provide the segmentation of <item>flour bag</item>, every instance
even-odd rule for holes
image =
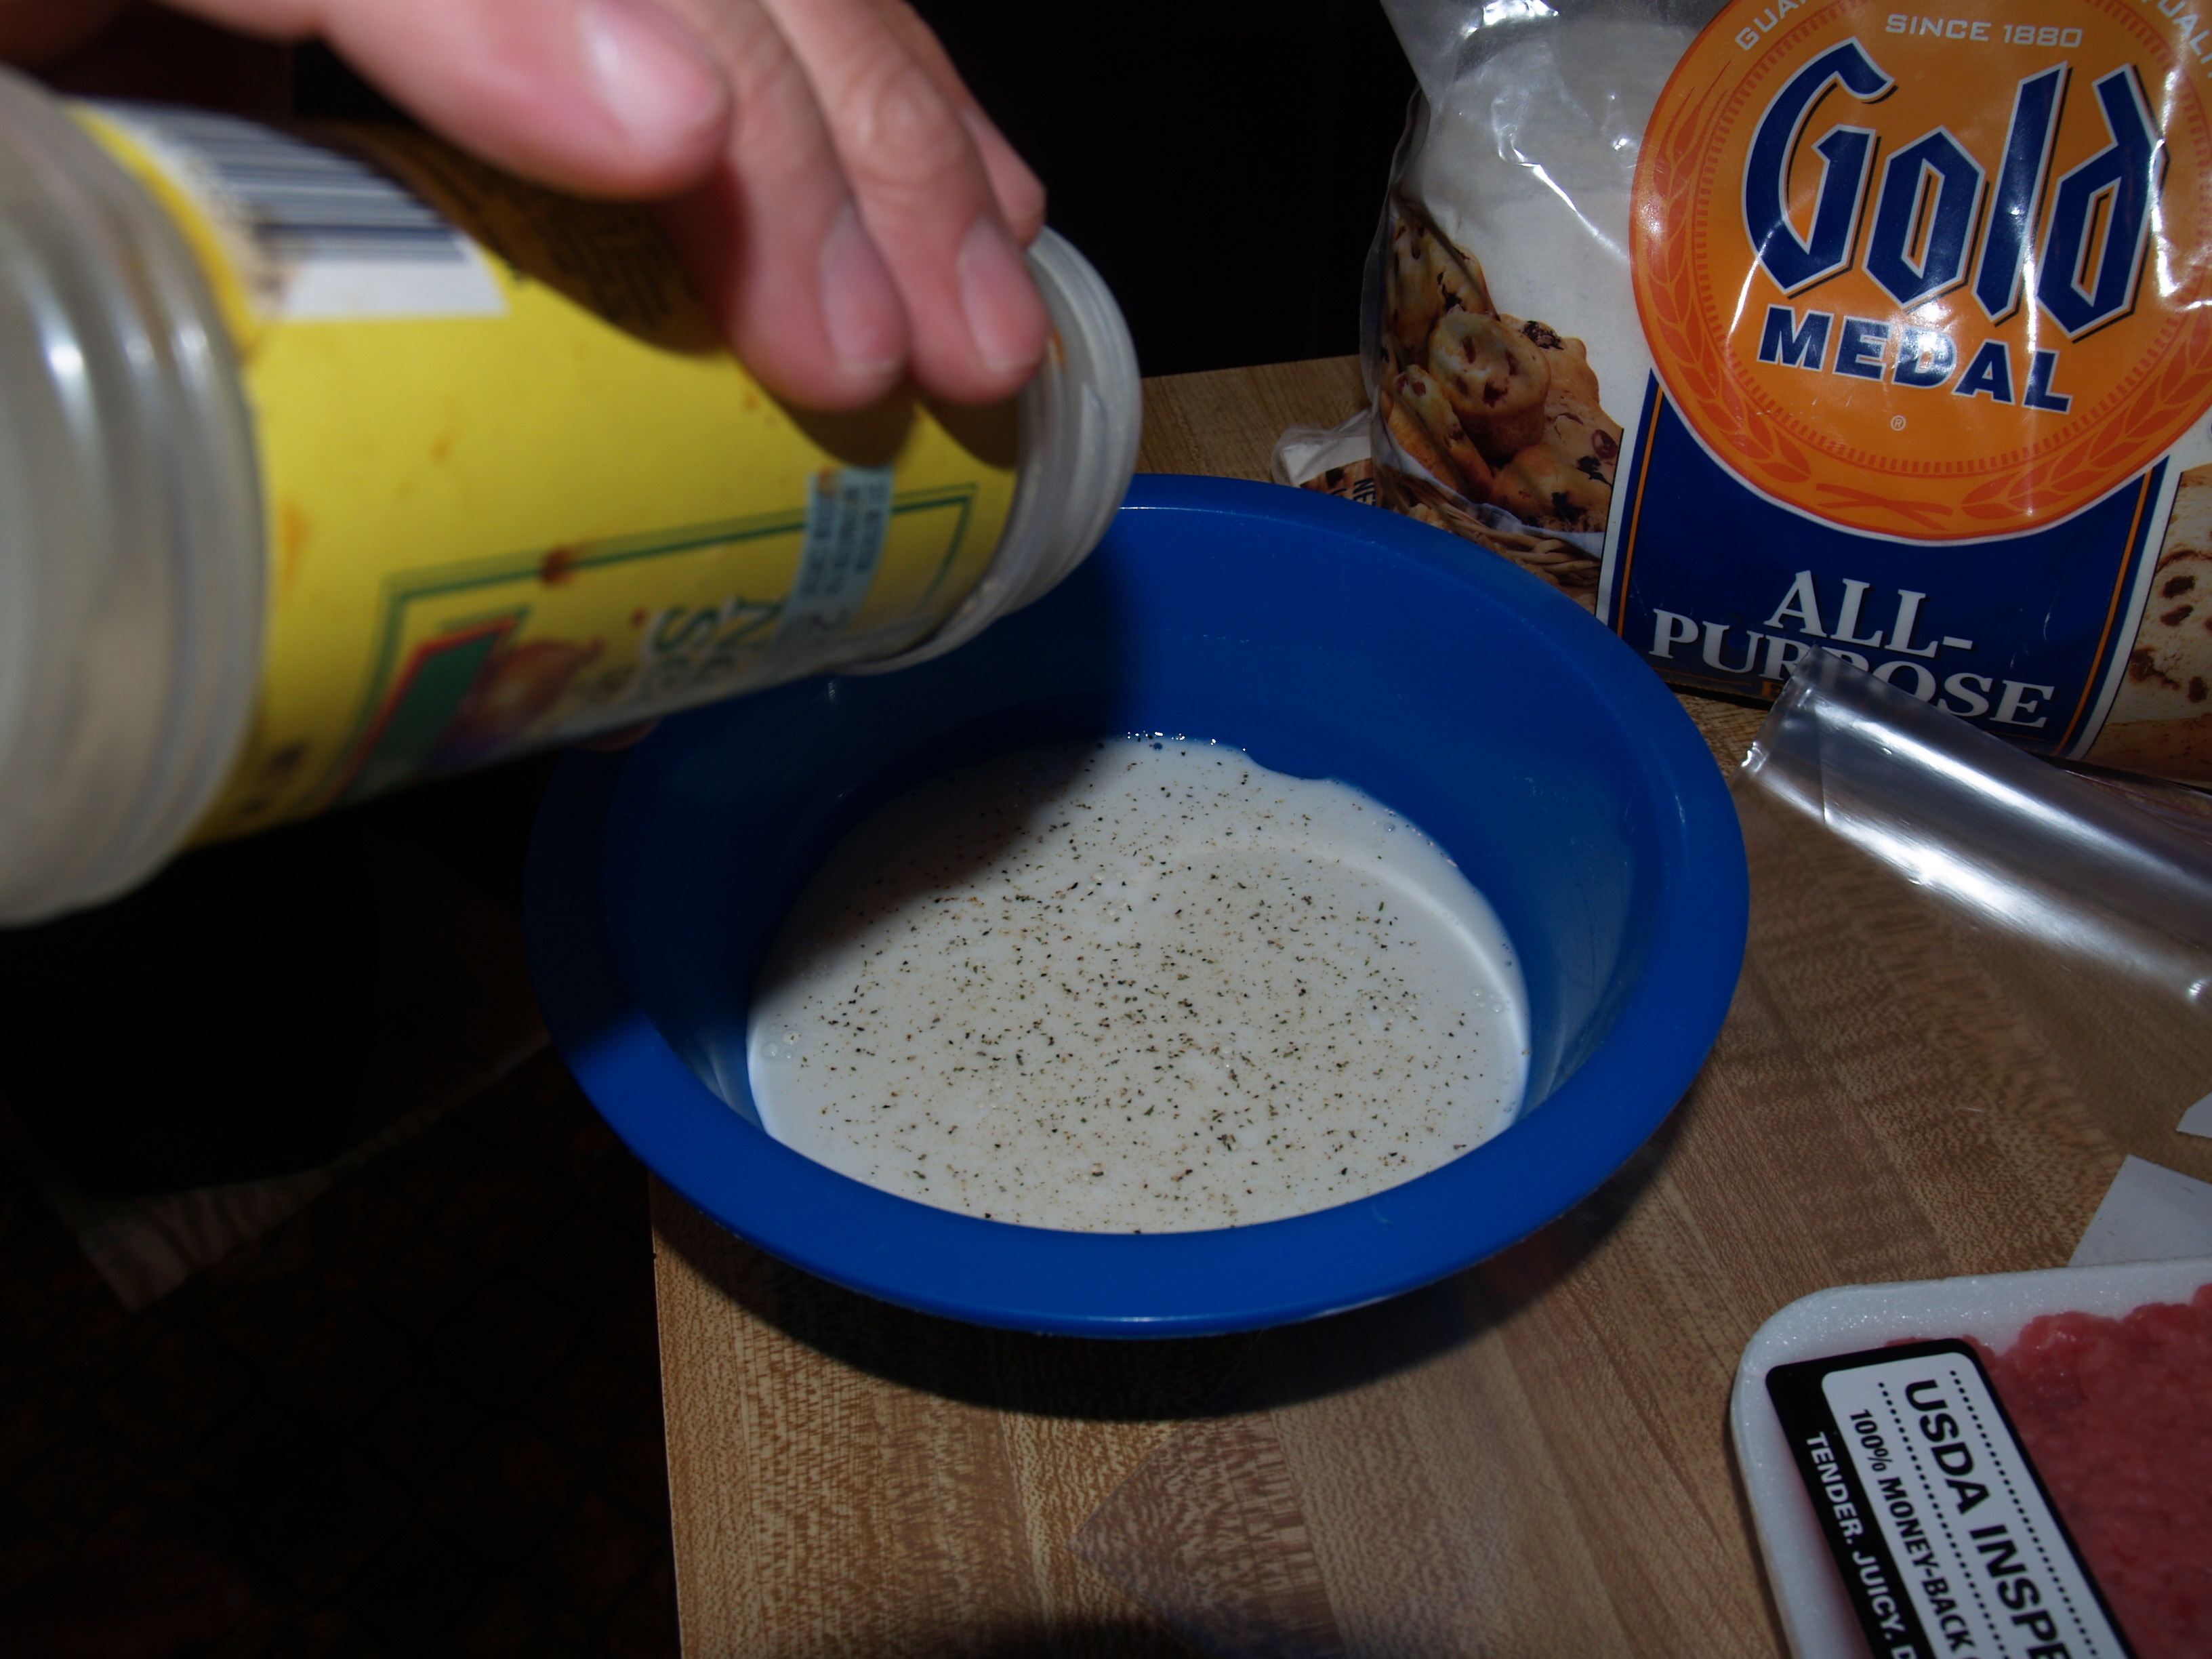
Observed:
[[[2212,0],[2040,0],[1954,14],[1898,10],[1871,0],[1383,0],[1420,83],[1370,262],[1363,318],[1376,498],[1506,556],[1577,599],[1673,681],[1765,698],[1813,652],[1835,652],[1895,686],[2042,753],[2212,784]]]

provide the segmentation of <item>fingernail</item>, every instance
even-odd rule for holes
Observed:
[[[690,143],[704,128],[721,122],[730,102],[726,85],[703,45],[672,15],[641,0],[584,0],[578,15],[586,59],[601,108],[638,146],[653,149]]]
[[[1010,374],[1031,368],[1043,354],[1049,324],[1022,254],[994,216],[986,216],[976,220],[964,240],[958,259],[958,277],[964,314],[979,356],[994,374]]]
[[[848,200],[842,208],[823,246],[819,264],[819,282],[825,328],[842,368],[855,378],[879,377],[896,368],[905,353],[903,312],[887,269],[860,221],[855,205]]]

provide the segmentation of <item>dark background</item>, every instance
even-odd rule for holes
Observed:
[[[1136,0],[1103,9],[1038,4],[1033,0],[921,0],[919,5],[981,101],[1048,185],[1052,223],[1091,258],[1118,295],[1147,375],[1347,354],[1357,349],[1359,278],[1414,81],[1376,0],[1285,0],[1275,4]]]

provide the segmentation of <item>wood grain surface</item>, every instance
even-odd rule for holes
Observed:
[[[1374,1309],[1251,1338],[1132,1346],[987,1332],[884,1307],[768,1260],[659,1189],[653,1214],[681,1626],[688,1656],[1127,1656],[1771,1655],[1780,1648],[1723,1427],[1735,1364],[1756,1327],[1790,1300],[1832,1285],[2063,1264],[2126,1152],[2212,1180],[2212,1143],[2174,1132],[2181,1109],[2212,1085],[2212,1029],[2185,997],[2166,1005],[2091,982],[2066,953],[1972,925],[1791,810],[1739,787],[1754,891],[1747,966],[1728,1024],[1697,1085],[1657,1136],[1590,1200],[1519,1246],[1438,1286]],[[1148,382],[1144,466],[1259,477],[1282,425],[1334,422],[1358,405],[1357,362],[1346,359]],[[1759,727],[1758,711],[1686,697],[1719,763],[1732,769]]]
[[[1144,425],[1137,469],[1142,472],[1179,472],[1266,480],[1273,442],[1282,430],[1294,424],[1331,426],[1360,410],[1365,398],[1358,357],[1349,356],[1153,379],[1146,382]]]

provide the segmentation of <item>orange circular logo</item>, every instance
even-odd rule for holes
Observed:
[[[1699,439],[1750,484],[1814,517],[1861,532],[1921,539],[1984,538],[2046,526],[2087,505],[2157,459],[2212,402],[2212,9],[2172,0],[2048,0],[2017,9],[2023,21],[1898,11],[1863,0],[1734,0],[1686,52],[1657,104],[1638,160],[1631,255],[1639,314],[1664,386]]]

